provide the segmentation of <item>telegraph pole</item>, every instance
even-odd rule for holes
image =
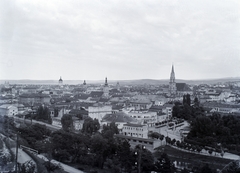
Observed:
[[[18,133],[17,131],[17,135],[16,146],[16,154],[15,163],[15,167],[16,173],[18,173],[18,166],[17,162],[18,156]]]

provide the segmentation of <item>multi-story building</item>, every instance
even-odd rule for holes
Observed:
[[[148,124],[153,123],[153,124],[157,122],[157,112],[140,111],[139,111],[132,111],[127,114],[131,115],[129,116],[136,119],[143,124]]]
[[[163,107],[162,112],[166,114],[168,120],[169,119],[172,117],[172,111],[174,104],[165,104]]]
[[[124,124],[123,127],[122,134],[126,136],[128,136],[140,138],[148,138],[148,127],[147,125],[133,124],[127,123],[129,124]]]
[[[19,102],[24,103],[37,103],[50,104],[50,99],[51,99],[49,95],[43,94],[23,94],[19,96]]]

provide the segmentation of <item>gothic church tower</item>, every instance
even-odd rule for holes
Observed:
[[[172,69],[170,77],[169,88],[169,92],[171,95],[175,95],[176,93],[176,89],[177,91],[176,87],[175,76],[174,70],[174,66],[172,64]]]

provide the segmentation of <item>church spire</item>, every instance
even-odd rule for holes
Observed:
[[[172,65],[172,69],[170,77],[170,82],[175,82],[175,78],[174,65]]]
[[[177,87],[176,89],[175,77],[174,66],[173,64],[172,67],[170,78],[169,87],[169,92],[172,96],[172,94],[176,94]]]

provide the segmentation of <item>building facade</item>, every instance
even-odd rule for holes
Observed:
[[[143,138],[147,139],[148,137],[148,127],[147,125],[133,124],[127,123],[129,124],[124,124],[123,127],[122,134],[126,136],[136,137],[139,138]]]
[[[112,112],[112,106],[110,105],[106,105],[96,104],[98,105],[89,106],[88,109],[88,116],[92,118],[92,119],[96,119],[94,118],[98,119],[99,123],[100,121],[100,124],[103,118],[106,114],[111,114]]]
[[[6,116],[4,115],[11,117],[16,115],[17,113],[18,115],[18,108],[16,106],[5,104],[7,105],[1,105],[0,108],[0,115],[2,116]]]

